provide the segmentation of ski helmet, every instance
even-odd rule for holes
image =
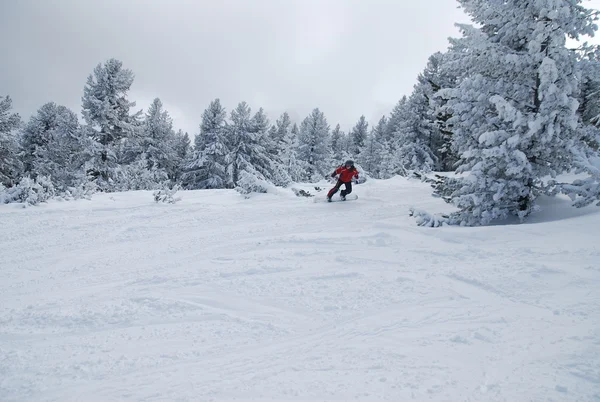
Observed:
[[[347,167],[354,167],[354,162],[352,160],[348,160],[343,164]]]

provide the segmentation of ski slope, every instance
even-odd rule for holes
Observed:
[[[0,276],[0,401],[589,401],[600,400],[600,207],[575,210],[562,198],[542,200],[543,209],[526,223],[474,228],[446,227],[420,228],[407,213],[410,206],[434,212],[450,211],[452,207],[431,196],[428,184],[396,177],[355,186],[358,201],[320,204],[284,189],[246,199],[230,190],[179,192],[182,200],[175,205],[154,203],[151,191],[95,195],[91,201],[54,202],[36,207],[0,205]]]

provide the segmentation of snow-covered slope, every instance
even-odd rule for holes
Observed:
[[[441,200],[432,198],[427,184],[398,178],[356,185],[357,201],[328,204],[294,196],[289,189],[245,199],[233,191],[203,191],[179,193],[184,199],[175,205],[155,204],[149,191],[96,195],[92,201],[55,202],[37,207],[0,206],[0,274],[0,401],[350,401],[412,400],[457,401],[587,401],[600,399],[600,248],[598,244],[600,208],[572,209],[565,199],[545,200],[544,209],[525,224],[470,228],[421,228],[407,215],[410,206],[431,211],[451,210]]]

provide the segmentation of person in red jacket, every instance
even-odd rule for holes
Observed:
[[[340,188],[343,183],[345,185],[345,189],[341,191],[340,195],[342,200],[345,200],[346,195],[350,194],[352,191],[352,181],[355,177],[358,181],[358,172],[354,165],[354,163],[352,160],[348,160],[341,166],[336,169],[331,175],[332,178],[339,174],[338,180],[335,186],[331,189],[327,195],[327,199],[330,203],[332,197]]]

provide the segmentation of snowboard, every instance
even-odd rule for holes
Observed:
[[[329,202],[344,202],[339,195],[340,194],[335,194]],[[358,196],[355,194],[349,194],[348,196],[347,194],[345,201],[350,201],[357,200]],[[328,202],[326,195],[324,198],[316,197],[315,198],[315,202]]]

